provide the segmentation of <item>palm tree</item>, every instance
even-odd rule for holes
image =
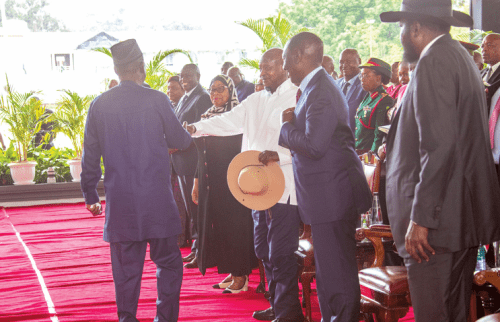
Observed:
[[[277,16],[273,16],[263,19],[256,20],[252,19],[248,19],[242,22],[235,22],[238,24],[248,28],[254,32],[262,41],[263,45],[260,49],[262,53],[274,47],[283,48],[289,39],[298,33],[310,30],[307,28],[301,28],[294,32],[292,31],[293,27],[289,20],[283,17],[282,16],[280,11]],[[239,61],[240,66],[245,66],[259,70],[259,60],[255,59],[254,60],[245,58]]]
[[[146,78],[145,82],[152,88],[166,93],[167,89],[167,83],[169,76],[176,74],[168,70],[164,65],[163,60],[170,55],[177,53],[180,53],[186,55],[192,64],[193,61],[188,51],[180,49],[171,49],[173,50],[160,51],[153,57],[151,61],[146,64]],[[95,48],[90,50],[102,53],[112,58],[112,53],[108,48],[103,47]]]
[[[170,55],[176,53],[180,53],[185,54],[189,59],[192,63],[192,58],[188,52],[180,49],[173,49],[171,50],[161,51],[156,54],[152,59],[146,66],[146,77],[145,82],[152,88],[166,93],[167,89],[167,82],[169,77],[175,74],[167,69],[163,63],[163,60]]]
[[[10,130],[16,142],[16,148],[19,157],[19,161],[27,161],[28,148],[31,144],[35,134],[40,130],[42,123],[46,120],[45,108],[38,99],[35,98],[34,93],[19,93],[14,90],[10,84],[6,75],[7,85],[6,84],[7,97],[0,97],[0,119],[10,126]]]
[[[54,128],[55,132],[60,132],[66,135],[72,143],[77,158],[81,158],[82,154],[82,148],[84,136],[85,124],[89,107],[91,103],[94,99],[95,95],[80,96],[76,93],[69,90],[59,90],[64,93],[64,94],[58,102],[58,107],[52,115],[52,119],[55,123]]]

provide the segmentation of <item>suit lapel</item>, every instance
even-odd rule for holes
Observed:
[[[180,104],[179,103],[178,109],[175,114],[178,117],[183,113],[192,105],[192,101],[194,100],[200,90],[201,86],[199,83],[196,88],[194,90],[189,97]]]
[[[300,98],[297,102],[295,113],[297,115],[305,104],[307,100],[307,98],[312,89],[319,80],[323,73],[324,74],[326,75],[326,71],[323,70],[325,69],[320,69],[314,76],[310,81],[307,86],[303,93],[302,93]]]

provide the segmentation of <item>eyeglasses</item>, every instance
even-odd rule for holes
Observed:
[[[214,88],[210,88],[209,90],[210,94],[214,93],[215,92],[219,93],[223,93],[226,88],[229,88],[226,86],[221,86]]]

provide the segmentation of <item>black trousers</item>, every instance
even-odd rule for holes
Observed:
[[[198,208],[196,204],[192,200],[192,192],[194,176],[190,175],[184,176],[178,175],[179,183],[184,201],[186,209],[187,216],[186,217],[186,230],[185,235],[187,240],[192,239],[193,241],[191,250],[196,253],[197,247],[197,242],[198,236],[197,229],[198,225],[197,221],[198,215]]]
[[[423,261],[419,264],[412,258],[404,260],[408,271],[408,278],[411,297],[416,322],[443,321],[466,322],[469,311],[470,298],[472,291],[473,275],[476,263],[478,247],[475,247],[451,253],[443,253],[430,256],[429,262]]]

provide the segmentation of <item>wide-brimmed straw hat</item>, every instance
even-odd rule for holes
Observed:
[[[377,58],[369,58],[369,60],[365,63],[359,66],[359,68],[367,68],[372,69],[378,72],[383,75],[385,75],[391,79],[392,75],[391,67],[389,64],[382,60]]]
[[[452,10],[451,0],[402,0],[401,11],[396,11],[384,12],[379,15],[382,22],[397,22],[403,19],[422,19],[435,22],[435,23],[459,27],[470,27],[473,25],[473,21],[471,17],[464,13]]]
[[[259,162],[258,158],[260,151],[249,150],[241,153],[234,157],[228,168],[227,177],[228,186],[235,199],[248,208],[254,210],[265,210],[271,208],[280,200],[283,195],[285,187],[285,180],[284,175],[279,165],[275,162],[270,162],[267,166]]]

